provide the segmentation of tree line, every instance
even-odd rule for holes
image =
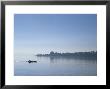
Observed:
[[[70,52],[64,53],[60,53],[52,51],[48,54],[38,54],[35,56],[40,56],[53,57],[96,57],[97,55],[97,51],[93,51],[85,52],[81,52],[69,53]]]

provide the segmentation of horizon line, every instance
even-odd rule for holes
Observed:
[[[48,53],[52,52],[57,53],[73,53],[84,52],[97,52],[97,49],[96,51],[92,50],[93,51],[82,51],[70,52],[61,52],[51,51]],[[40,54],[39,52],[38,54]],[[44,54],[44,53],[43,52],[43,54]]]

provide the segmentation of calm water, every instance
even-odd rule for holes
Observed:
[[[55,58],[45,57],[29,56],[25,56],[21,55],[23,56],[15,56],[14,67],[14,75],[17,76],[96,76],[97,74],[97,63],[96,59],[88,59],[76,58],[78,59],[74,58]],[[31,63],[25,62],[29,60],[37,60],[37,63]]]

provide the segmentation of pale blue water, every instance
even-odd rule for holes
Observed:
[[[26,56],[22,55],[23,56],[19,55],[17,56],[15,56],[14,67],[14,75],[17,76],[96,76],[97,74],[97,60],[95,59],[88,59],[76,58],[78,59],[72,58],[57,58],[57,59],[55,58],[53,59],[49,57],[38,57],[33,55],[29,56],[25,55]],[[25,62],[29,60],[37,60],[37,63],[31,63]]]

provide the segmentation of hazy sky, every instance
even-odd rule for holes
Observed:
[[[71,52],[82,51],[86,51],[97,50],[97,15],[95,14],[15,14],[14,19],[14,41],[15,53],[22,53],[20,54],[26,53],[30,54],[45,53],[49,53],[50,51],[65,52]]]

